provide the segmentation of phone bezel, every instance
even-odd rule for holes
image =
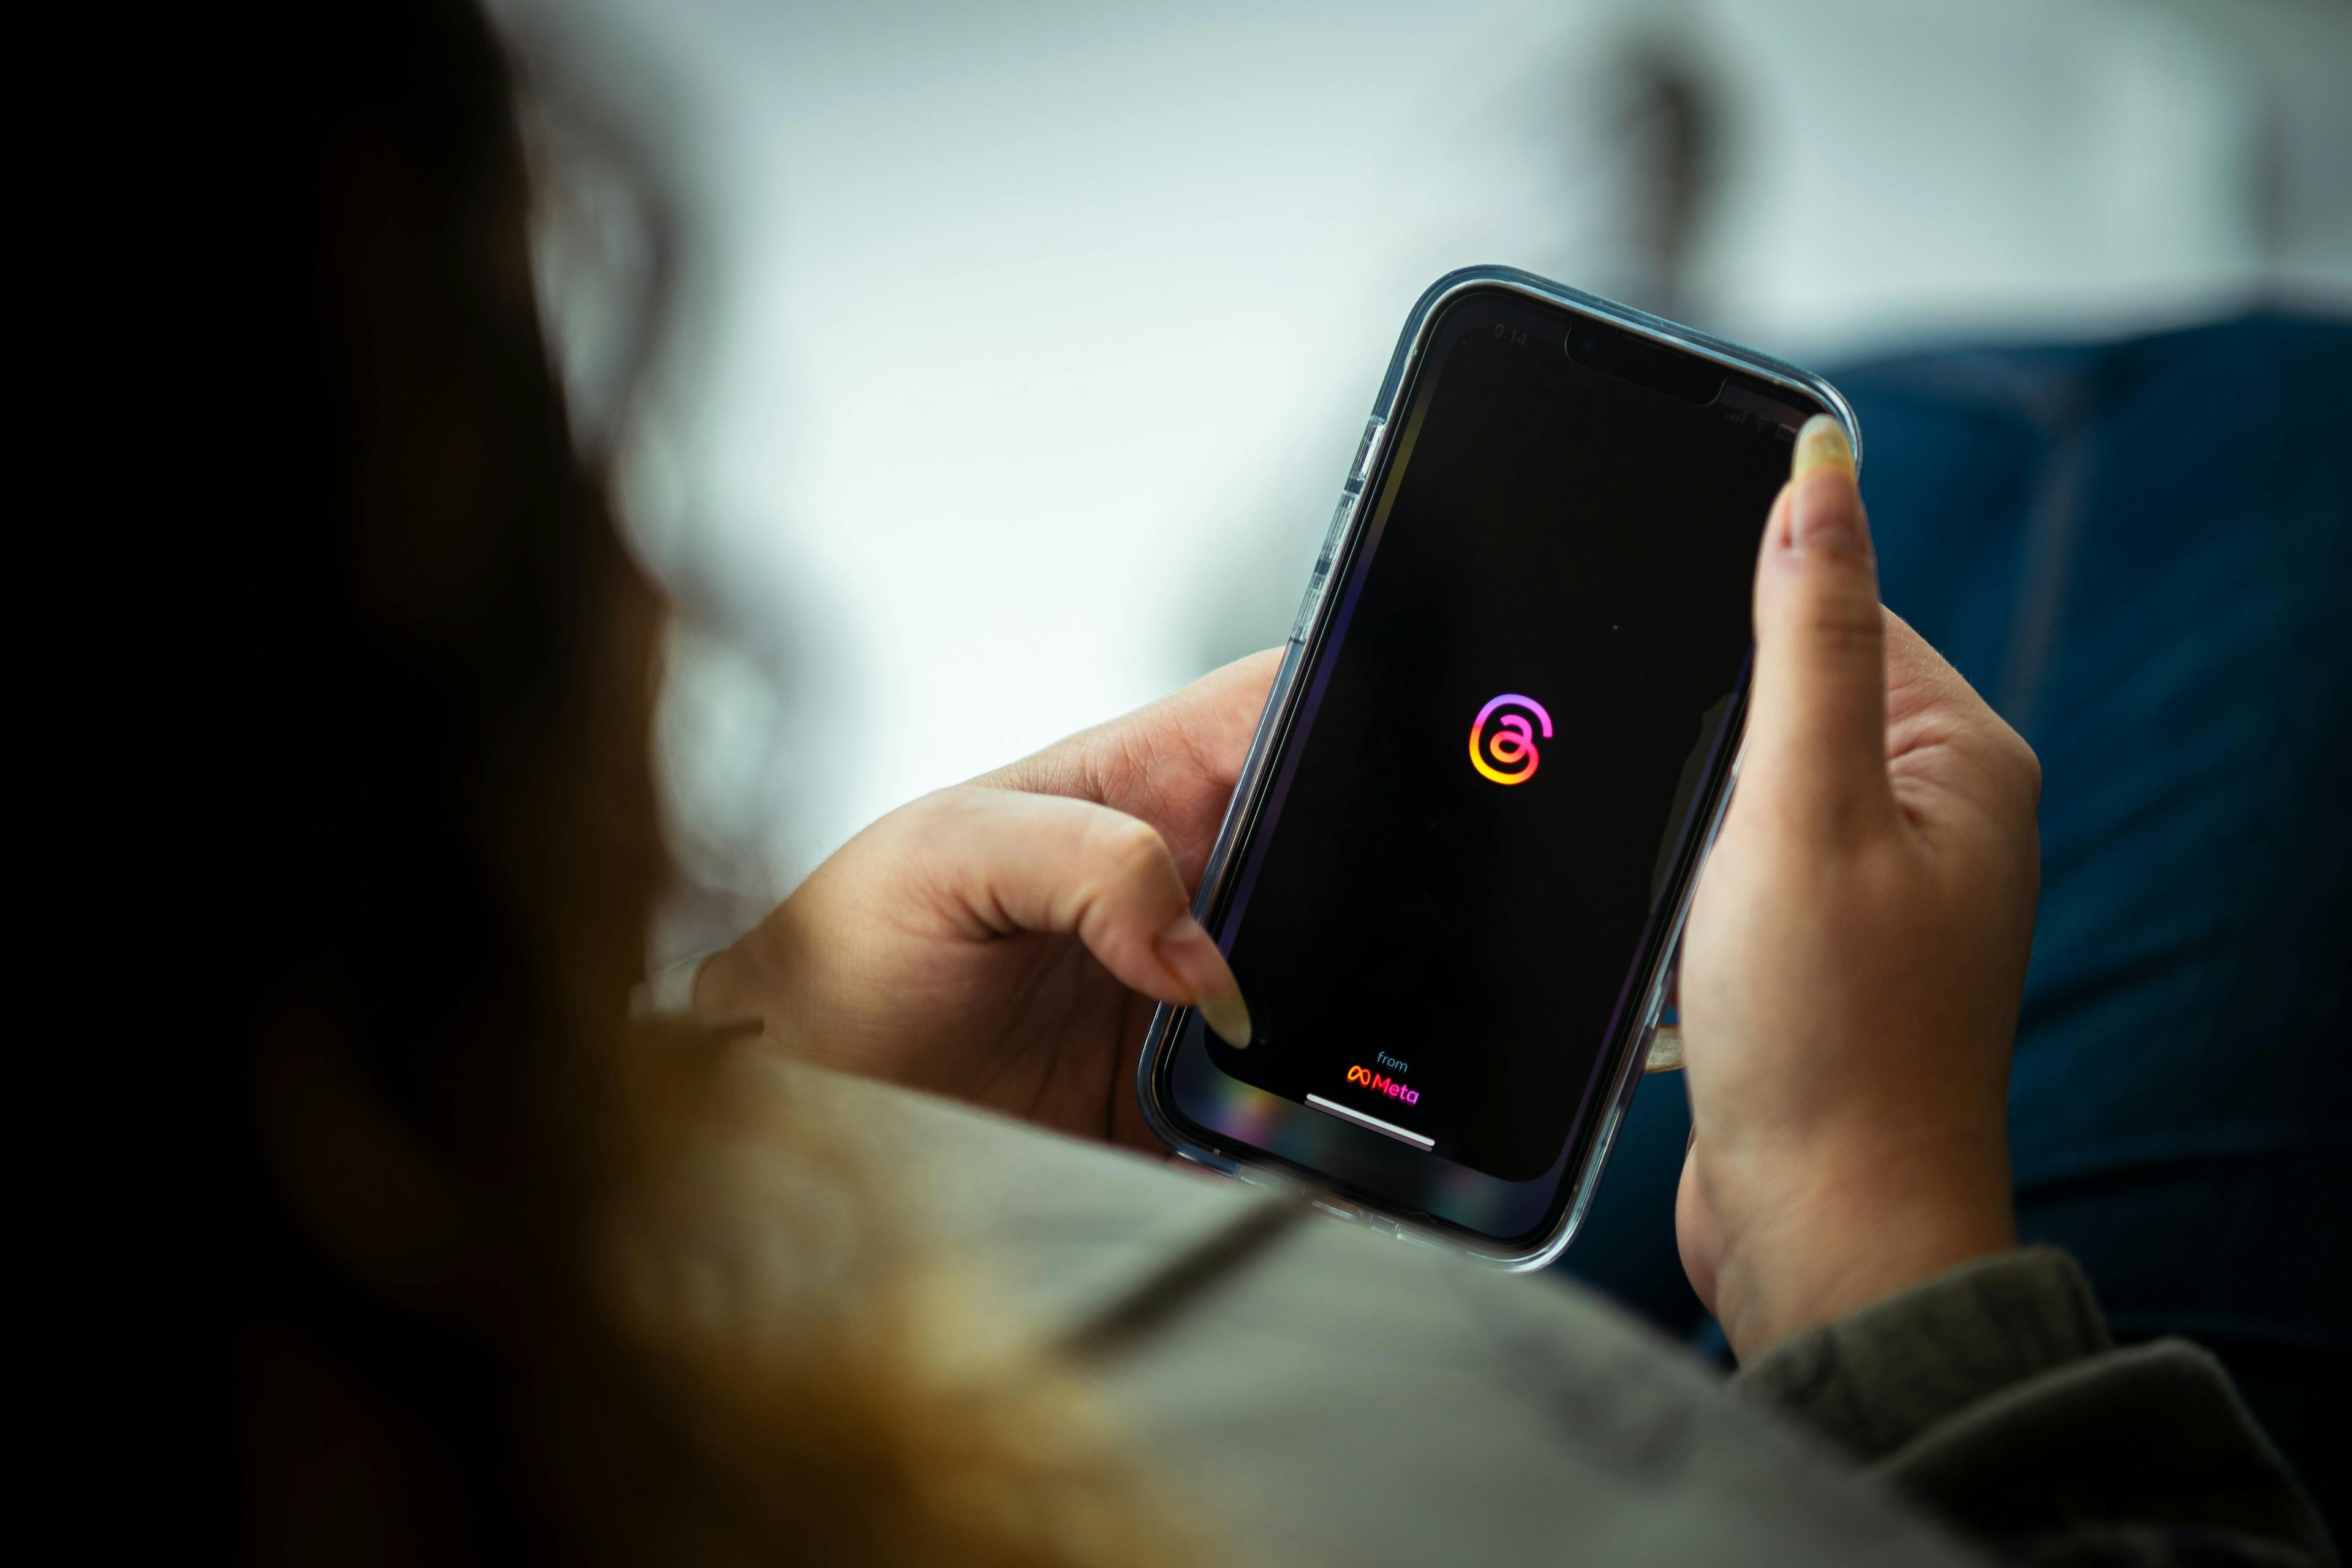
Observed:
[[[1385,485],[1393,453],[1385,437],[1448,305],[1469,290],[1497,289],[1601,321],[1785,388],[1830,411],[1844,427],[1858,467],[1863,447],[1858,425],[1846,400],[1822,377],[1755,351],[1513,268],[1485,266],[1448,272],[1426,289],[1407,318],[1349,470],[1195,898],[1193,911],[1204,921],[1221,901],[1242,844],[1264,810],[1274,760],[1288,739],[1339,596],[1328,591],[1350,571],[1372,509],[1361,503]],[[1748,681],[1742,678],[1736,718],[1742,736],[1702,785],[1712,794],[1704,826],[1684,847],[1675,913],[1650,941],[1633,994],[1643,997],[1622,1037],[1606,1047],[1616,1055],[1597,1112],[1570,1136],[1584,1145],[1560,1178],[1572,1191],[1556,1223],[1524,1247],[1388,1210],[1380,1199],[1333,1176],[1263,1152],[1226,1150],[1188,1133],[1161,1100],[1175,1046],[1191,1010],[1162,1005],[1153,1014],[1138,1062],[1137,1097],[1147,1125],[1178,1154],[1241,1179],[1310,1188],[1319,1207],[1401,1238],[1429,1241],[1516,1270],[1539,1268],[1558,1258],[1580,1226],[1640,1079],[1698,875],[1728,805],[1744,744]]]

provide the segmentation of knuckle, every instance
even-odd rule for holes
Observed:
[[[1881,610],[1874,597],[1853,594],[1839,593],[1814,595],[1799,618],[1799,628],[1806,643],[1820,656],[1843,662],[1866,658],[1884,661],[1885,634]]]
[[[964,840],[984,818],[982,805],[973,799],[971,787],[960,785],[937,790],[897,808],[868,827],[859,837],[879,844],[895,844],[927,852],[937,851]]]
[[[1157,831],[1138,818],[1115,814],[1108,816],[1097,828],[1098,858],[1111,881],[1123,885],[1144,883],[1158,878],[1164,868],[1171,865],[1166,846]]]

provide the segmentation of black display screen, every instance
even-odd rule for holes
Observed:
[[[1645,945],[1660,940],[1744,702],[1753,558],[1804,406],[1788,391],[1500,289],[1460,297],[1441,316],[1395,422],[1386,471],[1362,503],[1373,510],[1329,590],[1336,601],[1261,806],[1213,918],[1258,1029],[1246,1051],[1192,1031],[1215,1068],[1244,1084],[1502,1183],[1529,1183],[1559,1164],[1611,1041],[1624,1038]]]

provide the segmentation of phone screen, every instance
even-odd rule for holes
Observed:
[[[1806,406],[1789,390],[1499,288],[1471,292],[1444,309],[1394,420],[1386,467],[1362,504],[1373,510],[1328,591],[1335,598],[1266,788],[1210,923],[1239,980],[1257,1032],[1242,1050],[1192,1026],[1176,1081],[1179,1115],[1437,1219],[1498,1233],[1550,1209],[1559,1175],[1601,1090],[1612,1044],[1628,1040],[1648,944],[1662,942],[1738,732],[1751,645],[1749,605],[1755,551]],[[1268,1110],[1232,1085],[1297,1108],[1288,1143],[1265,1137]]]

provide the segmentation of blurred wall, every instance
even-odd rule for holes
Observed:
[[[584,178],[550,228],[550,309],[588,421],[614,426],[630,521],[646,555],[686,605],[661,735],[675,833],[688,879],[662,943],[679,951],[723,939],[872,816],[1280,638],[1402,312],[1432,276],[1469,261],[1509,261],[1805,359],[1969,333],[2087,336],[2225,312],[2261,298],[2352,302],[2352,7],[2326,0],[1974,0],[1966,6],[1855,0],[1406,4],[760,5],[748,0],[502,0],[498,11],[546,96],[634,159],[629,180]],[[667,302],[625,418],[608,395],[649,294]],[[552,164],[594,163],[557,114],[536,133]]]

